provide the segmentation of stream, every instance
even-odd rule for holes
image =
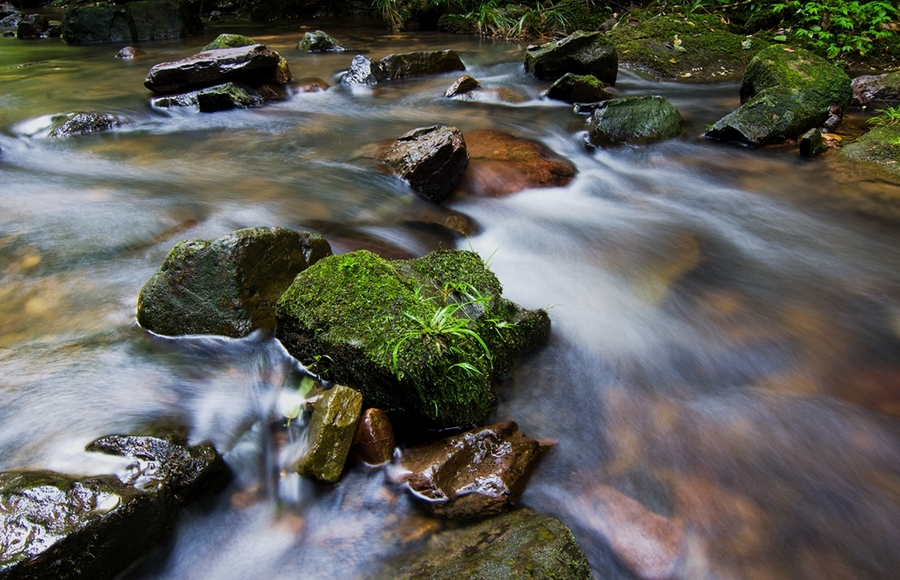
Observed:
[[[193,38],[142,44],[143,58],[116,60],[119,45],[67,46],[59,40],[0,39],[0,449],[0,469],[48,469],[84,475],[122,469],[123,460],[82,451],[97,436],[131,432],[162,418],[187,424],[191,442],[211,441],[236,473],[234,484],[210,505],[181,514],[174,538],[122,577],[201,580],[363,578],[429,537],[438,524],[416,510],[406,492],[387,482],[384,470],[354,467],[332,488],[278,472],[267,425],[285,389],[296,388],[303,371],[271,336],[162,338],[144,331],[135,322],[137,293],[179,239],[219,237],[238,228],[266,225],[320,232],[337,253],[373,247],[389,257],[422,255],[440,246],[475,250],[488,260],[509,298],[527,308],[549,308],[553,331],[548,346],[521,359],[501,386],[489,422],[514,419],[527,436],[556,442],[533,476],[521,503],[570,525],[597,579],[630,579],[602,538],[606,515],[595,503],[596,486],[610,486],[682,527],[685,538],[678,575],[684,579],[895,578],[900,566],[900,209],[898,189],[840,164],[829,156],[802,160],[793,145],[754,150],[704,140],[703,129],[738,105],[738,81],[709,84],[661,83],[621,68],[616,88],[624,95],[659,94],[673,101],[689,124],[681,138],[647,146],[589,150],[584,145],[585,121],[567,105],[539,98],[549,84],[527,77],[521,64],[527,44],[434,33],[390,34],[371,21],[308,21],[349,48],[344,53],[304,54],[295,48],[306,27],[217,26]],[[390,53],[453,48],[481,84],[517,95],[515,104],[491,98],[467,103],[442,97],[457,74],[306,93],[261,108],[208,114],[151,108],[143,80],[151,65],[192,55],[222,31],[245,34],[286,56],[295,79],[319,78],[332,85],[357,52],[379,58]],[[576,166],[578,175],[567,187],[526,190],[505,198],[453,197],[439,207],[412,196],[405,182],[373,171],[364,148],[433,123],[502,131],[540,143]],[[65,139],[47,138],[53,115],[84,110],[113,113],[129,122],[113,132]],[[454,212],[467,215],[477,228],[463,239],[431,224]],[[865,126],[861,111],[850,111],[845,126]]]

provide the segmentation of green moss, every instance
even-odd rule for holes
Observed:
[[[846,146],[841,149],[841,155],[848,160],[862,164],[881,176],[895,183],[900,183],[900,124],[876,126],[855,142]]]
[[[659,79],[687,79],[699,81],[739,77],[755,54],[770,44],[766,41],[731,32],[717,16],[705,14],[696,14],[686,17],[671,15],[656,15],[639,9],[625,15],[609,34],[616,47],[621,65],[647,73]]]
[[[226,33],[220,35],[210,43],[203,48],[203,51],[218,49],[234,48],[238,47],[249,46],[256,44],[256,41],[249,37],[237,34],[230,34]]]

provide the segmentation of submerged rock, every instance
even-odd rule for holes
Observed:
[[[584,103],[592,103],[602,101],[608,98],[603,83],[593,75],[578,75],[571,73],[566,73],[552,84],[546,93],[546,98],[563,101],[572,104],[577,102]]]
[[[297,232],[283,228],[258,227],[240,230],[213,241],[197,239],[179,242],[170,252],[161,268],[144,285],[138,299],[137,320],[146,329],[161,335],[209,334],[242,337],[257,329],[271,329],[275,326],[274,305],[283,292],[293,281],[296,274],[331,253],[328,243],[318,235],[307,232]]]
[[[515,422],[507,421],[481,428],[425,445],[404,450],[399,463],[409,472],[404,478],[415,498],[421,500],[423,507],[438,516],[459,520],[479,517],[504,511],[521,497],[533,469],[546,446],[521,434]]]
[[[257,44],[256,41],[249,37],[237,34],[224,33],[220,35],[204,47],[201,52],[206,52],[204,51],[250,46]]]
[[[402,416],[411,424],[450,426],[474,424],[485,417],[493,401],[492,380],[506,374],[516,355],[544,343],[549,335],[550,320],[544,310],[527,311],[501,297],[502,287],[477,254],[464,251],[436,251],[418,259],[389,261],[363,250],[324,259],[299,274],[278,302],[276,336],[293,356],[320,376],[361,391],[367,404]]]
[[[866,106],[872,103],[895,103],[900,102],[900,70],[895,72],[878,75],[865,75],[854,78],[851,82],[854,105]]]
[[[278,53],[267,49],[264,45],[257,44],[242,47],[205,51],[178,61],[160,63],[151,68],[143,84],[154,93],[167,94],[186,92],[228,82],[238,82],[254,87],[270,82],[281,84],[290,82],[290,75],[284,66],[283,59]]]
[[[539,79],[555,81],[567,73],[582,75],[593,75],[602,82],[611,85],[615,85],[618,67],[618,57],[614,46],[604,33],[577,31],[564,39],[538,46],[532,46],[527,49],[524,62],[525,70]]]
[[[362,394],[352,389],[341,386],[336,386],[321,395],[318,399],[306,434],[308,446],[303,455],[294,465],[295,471],[326,483],[334,483],[339,480],[350,449],[362,409]]]
[[[444,96],[450,98],[473,90],[481,86],[481,83],[474,78],[468,75],[464,75],[458,79],[445,91]]]
[[[375,577],[405,580],[457,580],[465,578],[499,580],[551,579],[556,580],[590,580],[591,571],[584,554],[578,546],[571,531],[559,520],[521,508],[468,525],[445,530],[437,534],[419,550],[401,558],[386,571]]]
[[[588,139],[592,145],[601,146],[626,143],[631,144],[640,144],[677,137],[683,130],[686,123],[673,103],[659,96],[644,96],[607,100],[599,104],[593,111],[589,120],[590,128]]]
[[[132,42],[190,36],[195,31],[192,19],[185,3],[174,0],[141,0],[122,5],[108,4],[97,4],[71,7],[66,13],[62,23],[62,37],[66,43],[75,44],[110,42]]]
[[[308,52],[335,52],[344,51],[345,49],[337,43],[335,39],[323,31],[317,30],[314,32],[306,32],[303,37],[299,42],[297,47],[299,51]]]
[[[368,464],[375,465],[385,463],[391,460],[395,443],[395,439],[392,425],[386,413],[380,409],[368,408],[363,414],[358,424],[351,449],[358,458]]]
[[[413,190],[422,197],[439,204],[450,196],[460,181],[469,163],[469,156],[463,136],[458,128],[438,125],[428,127],[418,128],[403,134],[380,155],[380,160],[390,173],[408,181]]]
[[[121,125],[120,120],[114,116],[106,113],[82,112],[61,116],[57,121],[49,136],[53,138],[63,138],[86,134],[111,130]]]
[[[736,142],[753,146],[762,146],[796,138],[808,130],[819,127],[830,117],[833,106],[841,110],[849,103],[851,96],[851,83],[847,74],[829,62],[803,49],[786,52],[782,46],[773,46],[757,54],[750,63],[743,77],[740,89],[741,106],[715,123],[705,134],[707,138]]]
[[[341,77],[342,84],[362,84],[373,85],[383,81],[431,75],[464,70],[464,65],[455,51],[451,50],[440,51],[391,54],[384,57],[378,61],[374,61],[362,55],[357,55],[353,60],[349,71]]]
[[[137,50],[131,46],[126,46],[119,50],[114,58],[125,59],[132,59],[136,58],[140,56],[144,56],[147,54],[142,51]]]

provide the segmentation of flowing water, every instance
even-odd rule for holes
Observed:
[[[898,190],[826,158],[803,161],[787,146],[755,151],[705,141],[703,128],[737,105],[737,84],[658,84],[622,69],[617,87],[624,94],[660,94],[675,102],[690,124],[681,138],[650,146],[588,151],[583,145],[584,121],[567,106],[539,99],[546,85],[525,76],[520,62],[526,45],[427,33],[390,35],[370,23],[309,21],[347,45],[349,52],[317,55],[298,53],[299,28],[219,28],[202,37],[144,44],[145,57],[128,62],[112,58],[119,46],[68,47],[58,41],[0,40],[0,469],[43,468],[88,475],[122,468],[118,460],[83,452],[84,444],[101,435],[132,431],[161,418],[189,425],[191,441],[211,440],[236,472],[235,484],[212,505],[181,516],[174,540],[125,577],[143,579],[354,578],[377,572],[385,562],[421,544],[439,525],[417,513],[407,497],[378,470],[353,467],[336,487],[324,488],[279,472],[267,424],[302,375],[296,364],[270,336],[166,339],[147,334],[133,320],[138,291],[177,240],[193,237],[214,238],[243,227],[268,225],[321,231],[338,252],[372,246],[391,256],[421,255],[437,247],[473,248],[489,259],[509,298],[527,307],[549,307],[553,328],[550,345],[524,359],[501,386],[492,420],[514,419],[527,435],[557,441],[532,479],[522,503],[563,520],[574,530],[598,578],[630,578],[613,557],[600,531],[619,524],[594,501],[599,486],[610,486],[680,525],[685,537],[678,578],[893,578],[900,567],[900,242]],[[485,87],[511,90],[520,102],[458,102],[441,97],[456,75],[389,83],[368,89],[300,93],[265,108],[212,114],[153,110],[141,81],[152,64],[193,54],[219,32],[245,32],[286,56],[294,76],[332,80],[359,51],[375,57],[414,50],[453,48]],[[437,121],[467,130],[492,128],[541,143],[575,164],[579,174],[567,188],[527,190],[507,198],[454,197],[441,208],[416,200],[401,181],[373,172],[365,147]],[[129,122],[115,132],[68,139],[46,138],[53,115],[84,110],[115,113]],[[435,225],[453,211],[467,215],[478,228],[462,240]]]

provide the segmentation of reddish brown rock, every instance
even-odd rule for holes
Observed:
[[[426,445],[403,451],[400,464],[410,472],[403,476],[415,497],[422,500],[424,507],[439,516],[458,520],[498,513],[505,510],[521,496],[531,472],[546,446],[521,434],[516,423],[512,421],[505,421],[494,425],[476,429]]]
[[[539,144],[524,140],[502,132],[487,130],[470,131],[464,135],[470,158],[470,163],[460,186],[462,192],[476,196],[499,197],[509,195],[528,188],[543,187],[559,187],[567,185],[576,173],[574,166],[558,157]]]
[[[386,169],[392,174],[407,180],[414,191],[424,198],[439,204],[450,196],[460,181],[469,163],[466,143],[459,129],[442,125],[434,125],[415,129],[404,134],[388,147],[382,154],[380,158]]]
[[[377,465],[390,461],[392,456],[395,442],[393,428],[387,415],[384,411],[374,408],[369,408],[363,414],[358,424],[351,449],[353,453],[363,461],[373,465]]]

